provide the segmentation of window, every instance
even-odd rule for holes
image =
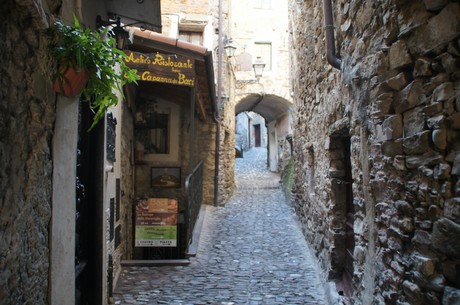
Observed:
[[[141,143],[144,148],[144,154],[169,154],[169,123],[168,125],[169,118],[169,113],[156,113],[148,113],[145,115],[147,123],[147,127],[144,129],[139,129],[136,133],[136,140]]]
[[[271,0],[254,0],[254,8],[261,9],[271,9]]]
[[[265,64],[265,66],[264,70],[269,71],[273,70],[272,69],[272,47],[271,43],[261,42],[256,42],[255,45],[255,54],[254,58],[260,57]]]
[[[136,114],[135,130],[134,132],[136,144],[136,151],[142,152],[140,156],[136,156],[136,161],[177,161],[179,148],[179,115],[180,109],[176,104],[166,101],[159,102],[147,100],[147,101],[138,102],[138,108]]]
[[[184,41],[195,44],[199,45],[203,45],[203,37],[202,32],[196,31],[179,30],[179,40]]]

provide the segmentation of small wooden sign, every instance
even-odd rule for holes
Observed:
[[[125,61],[128,67],[132,68],[137,70],[141,81],[145,81],[165,83],[193,87],[195,86],[195,63],[193,59],[178,55],[173,54],[153,53],[144,54],[127,50]]]

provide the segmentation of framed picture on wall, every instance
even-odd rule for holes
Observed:
[[[151,167],[151,186],[157,188],[180,188],[181,184],[181,171],[180,167]]]

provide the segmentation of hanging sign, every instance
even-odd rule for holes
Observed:
[[[177,200],[165,198],[150,198],[139,200],[136,205],[135,247],[177,247],[177,225],[178,207]]]
[[[178,55],[171,54],[153,53],[144,54],[127,50],[126,52],[127,57],[124,59],[128,67],[132,68],[137,70],[141,81],[157,82],[194,87],[195,83],[195,63],[193,59]]]

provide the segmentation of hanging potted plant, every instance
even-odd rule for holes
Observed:
[[[118,103],[117,91],[123,94],[122,86],[128,83],[136,82],[139,78],[136,70],[127,67],[124,59],[126,54],[115,47],[115,39],[109,35],[109,28],[102,28],[98,31],[93,31],[89,28],[83,29],[78,19],[74,16],[74,25],[65,25],[59,19],[55,23],[55,31],[57,35],[57,42],[52,48],[52,53],[58,64],[57,72],[53,75],[54,91],[69,97],[76,97],[80,95],[85,100],[89,101],[91,108],[96,112],[91,128],[102,118],[109,107],[114,106]]]

